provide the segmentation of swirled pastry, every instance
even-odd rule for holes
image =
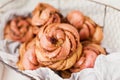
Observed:
[[[67,16],[68,21],[74,26],[78,29],[80,37],[80,41],[89,40],[94,41],[96,43],[100,43],[103,38],[103,35],[102,28],[93,21],[93,20],[86,16],[84,16],[82,12],[76,10],[72,10],[74,11],[69,12]]]
[[[33,37],[34,37],[32,27],[33,29],[33,25],[31,25],[31,19],[27,17],[15,16],[17,17],[15,17],[6,24],[4,31],[4,38],[7,39],[15,41],[26,42],[30,41]]]

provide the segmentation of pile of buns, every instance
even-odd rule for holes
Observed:
[[[4,30],[4,39],[7,39],[21,42],[21,45],[19,49],[19,55],[20,53],[19,60],[17,64],[17,65],[20,70],[34,70],[41,67],[48,67],[53,70],[61,72],[62,77],[68,77],[65,75],[70,73],[70,74],[74,72],[78,72],[86,68],[90,68],[94,67],[94,64],[97,56],[101,54],[107,54],[102,46],[100,46],[103,36],[102,28],[91,19],[83,14],[83,13],[77,10],[70,11],[65,18],[59,11],[59,10],[48,4],[44,3],[39,3],[32,12],[32,16],[22,17],[24,16],[16,16],[7,23]]]

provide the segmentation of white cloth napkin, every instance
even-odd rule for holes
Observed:
[[[26,6],[24,5],[28,3],[28,0],[0,0],[0,13],[5,13],[6,11],[10,11],[12,9],[18,9],[24,7],[22,6]],[[12,6],[11,7],[11,5],[12,5]]]
[[[63,79],[55,73],[55,72],[48,68],[42,67],[35,70],[29,70],[21,71],[24,73],[35,78],[37,80],[90,80],[88,79],[95,80],[120,80],[120,52],[114,52],[107,55],[99,55],[96,60],[94,68],[88,68],[76,73],[73,73],[69,79]],[[4,40],[0,40],[0,44],[3,44],[1,45],[0,46],[0,59],[1,59],[6,63],[14,67],[18,67],[16,65],[17,60],[18,62],[18,57],[19,55],[18,50],[20,43],[11,41]]]
[[[120,52],[115,52],[113,53],[112,53],[106,56],[107,55],[99,55],[97,58],[94,68],[91,68],[85,69],[80,72],[76,73],[71,76],[70,80],[120,80]]]

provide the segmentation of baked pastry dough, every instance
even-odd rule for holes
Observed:
[[[28,42],[29,41],[34,37],[32,27],[33,29],[33,25],[31,25],[31,19],[27,17],[17,16],[15,17],[6,24],[4,31],[4,39],[7,39],[15,41],[24,42]]]
[[[68,22],[77,28],[79,32],[80,36],[80,41],[89,40],[94,41],[94,42],[99,44],[102,40],[103,39],[103,35],[102,28],[98,25],[91,19],[88,17],[83,15],[82,12],[76,10],[72,10],[74,11],[69,12],[67,16],[67,20],[70,21]]]

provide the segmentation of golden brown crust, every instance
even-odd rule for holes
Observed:
[[[93,43],[89,42],[85,42],[84,44],[83,42],[83,46],[82,55],[76,63],[70,70],[72,72],[78,72],[82,70],[82,69],[89,68],[93,68],[95,63],[95,61],[98,55],[102,54],[106,54],[105,49],[104,51],[104,47],[103,49],[100,45]]]
[[[79,41],[79,35],[76,29],[72,26],[68,24],[63,23],[59,24],[60,23],[55,23],[48,26],[44,26],[46,27],[41,28],[40,33],[38,35],[38,39],[36,41],[36,55],[38,59],[39,62],[45,66],[47,66],[51,68],[51,69],[58,70],[64,70],[70,68],[76,61],[80,56],[81,55],[81,51],[82,47]],[[43,42],[44,40],[44,44]]]
[[[67,20],[70,21],[68,22],[77,28],[79,32],[80,37],[80,41],[90,40],[96,43],[100,44],[101,40],[102,42],[103,37],[102,28],[98,25],[91,19],[88,17],[83,15],[80,11],[76,10],[72,10],[74,11],[69,12],[67,16]]]
[[[82,12],[81,12],[77,10],[74,10],[72,11],[67,14],[67,20],[78,29],[82,28],[83,23],[84,25],[85,17]]]
[[[24,43],[20,46],[19,53],[20,51],[19,61],[17,63],[18,68],[21,70],[31,70],[35,69],[39,67],[39,64],[36,57],[35,52],[35,39],[37,38],[33,39],[32,41]]]
[[[47,25],[53,23],[60,23],[61,21],[59,14],[58,15],[59,11],[57,9],[50,5],[45,3],[39,3],[33,11],[32,14],[32,24],[35,25],[40,26]]]

